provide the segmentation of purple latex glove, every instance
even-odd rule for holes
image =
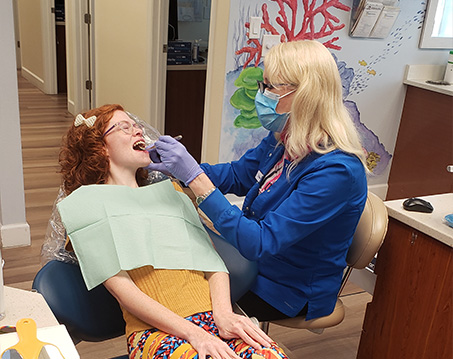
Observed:
[[[152,161],[152,163],[145,168],[150,171],[151,171],[155,170],[160,172],[167,176],[171,176],[171,174],[167,169],[164,163],[162,163],[162,162],[155,146],[153,145],[151,149],[148,151],[150,157]]]
[[[158,141],[155,142],[155,148],[150,151],[150,156],[153,162],[147,168],[151,170],[157,170],[165,173],[164,171],[168,172],[176,178],[182,181],[187,185],[200,174],[204,172],[196,161],[182,144],[172,137],[170,136],[161,136]]]

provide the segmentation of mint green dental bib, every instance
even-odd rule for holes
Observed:
[[[115,185],[93,185],[83,186],[74,191],[57,205],[64,225],[78,259],[87,288],[90,290],[122,270],[130,270],[148,265],[158,269],[182,269],[212,272],[217,271],[227,272],[225,265],[213,247],[209,236],[201,223],[194,207],[188,196],[175,190],[169,179],[161,182],[138,188]]]

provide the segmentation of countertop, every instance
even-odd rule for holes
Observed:
[[[444,76],[446,66],[442,65],[407,65],[406,68],[403,82],[404,84],[413,86],[440,93],[451,96],[453,96],[453,85],[439,85],[429,84],[425,82],[428,80],[442,80]]]
[[[453,247],[453,228],[448,225],[444,218],[447,214],[453,214],[453,193],[447,193],[443,194],[428,196],[422,196],[421,198],[431,203],[434,209],[433,213],[423,213],[407,211],[403,209],[402,204],[405,199],[394,200],[384,202],[388,210],[389,216],[430,236],[451,247]]]
[[[206,70],[207,68],[207,64],[205,63],[201,64],[197,64],[179,65],[167,65],[167,71],[175,71],[177,70],[182,71],[180,70],[187,71],[202,70]]]
[[[4,286],[5,310],[5,317],[0,322],[0,326],[15,326],[17,321],[22,318],[32,318],[36,323],[38,328],[43,327],[54,326],[59,324],[44,298],[40,293],[28,291],[11,287]]]
[[[5,317],[0,322],[0,326],[15,326],[18,320],[24,318],[31,318],[36,322],[37,328],[37,339],[47,343],[51,343],[59,348],[65,359],[79,359],[80,357],[64,325],[60,325],[41,294],[35,292],[4,286],[3,288],[5,304]],[[12,333],[0,334],[0,353],[9,348],[17,343],[19,339],[17,333]]]

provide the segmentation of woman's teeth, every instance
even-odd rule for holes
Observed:
[[[146,147],[146,145],[144,141],[138,141],[134,143],[133,148],[135,150],[144,151]]]

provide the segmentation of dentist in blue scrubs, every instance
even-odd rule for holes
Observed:
[[[270,131],[258,146],[249,150],[237,161],[213,165],[197,163],[181,143],[169,136],[162,136],[156,143],[155,152],[149,153],[154,162],[149,168],[170,174],[186,183],[196,195],[199,207],[210,219],[220,234],[246,258],[257,263],[258,273],[255,283],[237,302],[248,315],[266,321],[305,315],[307,320],[327,315],[333,311],[346,262],[346,255],[365,204],[367,195],[366,160],[357,131],[343,103],[341,79],[333,57],[321,43],[314,41],[296,41],[277,45],[268,52],[264,61],[264,75],[255,98],[256,109],[261,125]],[[232,204],[223,196],[228,192],[245,198],[242,210]]]

